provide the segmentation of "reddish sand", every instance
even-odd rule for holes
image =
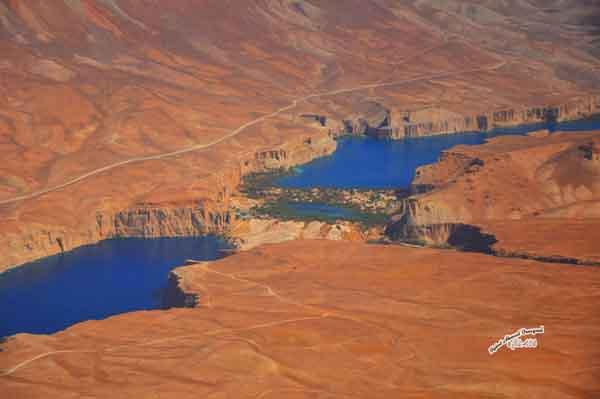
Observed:
[[[186,0],[172,2],[64,0],[1,1],[0,6],[0,157],[0,269],[117,235],[178,235],[226,229],[230,193],[235,189],[241,173],[267,166],[283,166],[303,161],[330,151],[330,145],[308,144],[326,140],[329,132],[341,129],[343,118],[358,117],[376,103],[388,108],[396,125],[407,111],[419,122],[448,122],[450,130],[468,115],[499,110],[570,103],[599,91],[594,24],[595,6],[572,0],[557,5],[559,12],[549,12],[546,6],[520,1],[500,2],[417,1],[413,2],[346,0],[340,2],[262,0],[257,2]],[[206,145],[210,147],[158,160],[140,161],[104,170],[120,163]],[[327,116],[327,126],[321,128],[298,116],[313,112]],[[570,115],[586,114],[593,110],[587,105],[570,109]],[[190,215],[194,213],[200,224],[173,215]],[[163,210],[169,216],[163,226],[156,221]],[[283,150],[288,157],[284,162],[273,154]],[[295,99],[313,96],[291,108]],[[281,113],[257,122],[280,109]],[[75,185],[63,186],[83,176]],[[51,193],[29,197],[48,189]],[[256,124],[238,130],[252,120]]]
[[[294,241],[238,254],[217,262],[178,269],[186,291],[200,294],[200,308],[132,313],[104,320],[83,323],[52,336],[19,335],[5,343],[0,359],[0,368],[9,372],[0,378],[0,390],[6,398],[116,397],[129,398],[175,397],[298,398],[331,397],[378,398],[596,398],[600,393],[600,268],[576,267],[437,250],[318,241]],[[503,348],[493,355],[488,354],[489,345],[523,327],[537,327],[544,325],[545,333],[537,336],[538,348],[513,350]]]
[[[570,104],[569,115],[589,115],[599,104],[593,99],[600,89],[596,22],[599,8],[592,1],[566,0],[549,5],[541,1],[374,1],[188,0],[166,1],[118,0],[0,0],[0,269],[114,236],[186,235],[225,230],[231,225],[230,199],[244,173],[303,162],[334,151],[333,134],[341,130],[343,120],[379,110],[374,103],[387,107],[393,120],[402,121],[407,114],[417,122],[449,123],[450,130],[477,113]],[[259,248],[215,263],[180,269],[186,291],[200,294],[200,308],[133,313],[80,324],[52,336],[17,335],[2,345],[0,387],[1,398],[199,398],[315,398],[596,398],[600,396],[600,270],[433,250],[317,241],[302,241]],[[500,177],[537,172],[559,189],[561,202],[533,217],[563,222],[596,212],[585,190],[569,191],[569,178],[591,188],[590,174],[565,176],[556,165],[579,163],[577,148],[547,143],[555,151],[572,150],[545,168],[532,168],[527,152]],[[538,348],[488,354],[488,346],[519,328],[545,326]],[[510,193],[519,204],[539,198],[526,189]],[[457,190],[450,207],[465,207],[465,186]],[[325,127],[300,116],[312,112],[328,117]],[[588,243],[571,251],[590,254]],[[513,238],[514,227],[506,225],[505,235]]]
[[[446,151],[437,163],[420,168],[413,184],[434,185],[433,190],[425,194],[414,196],[411,200],[415,202],[410,209],[411,222],[417,225],[433,225],[443,223],[463,223],[481,226],[488,233],[494,234],[498,241],[493,248],[499,252],[532,256],[573,258],[588,263],[598,263],[600,259],[600,246],[596,245],[600,237],[600,159],[596,150],[600,137],[600,133],[556,133],[550,136],[546,134],[535,134],[527,137],[509,136],[495,138],[481,146],[459,146]]]

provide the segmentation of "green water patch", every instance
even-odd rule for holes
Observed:
[[[270,217],[282,220],[307,221],[318,221],[328,223],[333,223],[341,221],[348,221],[358,223],[366,227],[372,227],[385,224],[389,218],[389,214],[373,212],[366,212],[358,208],[344,204],[335,204],[319,202],[295,202],[282,199],[268,202],[252,210],[256,217]]]
[[[279,169],[262,173],[256,173],[246,176],[241,187],[241,192],[249,198],[260,201],[261,204],[253,208],[246,213],[238,211],[238,216],[254,217],[261,218],[266,217],[284,220],[309,221],[319,221],[329,223],[334,223],[340,221],[348,221],[358,223],[366,227],[383,226],[399,205],[395,190],[387,190],[320,188],[316,187],[304,189],[298,188],[285,188],[279,187],[274,183],[283,176],[291,176],[302,171],[299,167],[289,169]]]

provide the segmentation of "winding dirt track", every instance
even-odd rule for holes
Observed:
[[[303,304],[284,297],[277,293],[268,285],[255,282],[251,280],[240,278],[234,275],[220,272],[213,270],[206,263],[200,267],[207,273],[212,273],[241,283],[254,285],[265,289],[268,295],[283,303],[294,305],[304,308],[315,314],[315,316],[309,316],[298,318],[282,320],[258,324],[240,328],[221,328],[201,333],[175,336],[148,341],[122,345],[95,350],[89,349],[58,350],[46,352],[24,361],[0,373],[0,377],[7,377],[24,367],[38,360],[43,359],[57,355],[77,353],[79,354],[92,353],[99,353],[114,352],[119,350],[137,346],[147,346],[202,336],[208,336],[254,330],[287,324],[305,321],[314,320],[330,317],[338,317],[364,323],[362,320],[344,315],[338,312],[331,312],[316,307]]]
[[[57,186],[10,199],[0,201],[0,205],[13,203],[37,197],[50,192],[59,190],[106,171],[128,164],[153,160],[158,160],[208,148],[237,135],[247,128],[294,108],[301,102],[316,98],[329,96],[367,89],[400,85],[420,81],[449,77],[463,74],[497,70],[504,66],[508,63],[504,60],[492,66],[476,68],[462,71],[441,73],[399,81],[361,85],[356,87],[309,95],[295,100],[289,105],[281,108],[274,112],[248,122],[222,137],[209,143],[201,144],[172,152],[145,157],[134,158],[109,165],[87,173]],[[276,293],[268,286],[213,270],[206,265],[202,267],[207,272],[214,273],[241,282],[254,284],[265,288],[267,294],[282,302],[306,308],[315,311],[321,311],[319,316],[285,320],[269,323],[260,324],[239,329],[221,329],[194,335],[213,335],[221,333],[264,328],[276,325],[298,322],[329,317],[339,317],[362,323],[366,323],[358,318],[342,314],[338,312],[332,313],[285,298]],[[193,337],[187,335],[166,338],[147,342],[120,346],[98,350],[66,350],[46,352],[24,361],[1,373],[0,377],[9,376],[20,369],[38,360],[56,355],[74,353],[85,353],[108,352],[132,346],[141,346]]]
[[[8,199],[0,200],[0,205],[5,205],[15,203],[34,198],[62,189],[104,172],[126,165],[148,161],[159,160],[209,148],[236,136],[247,128],[260,123],[265,120],[275,117],[298,106],[299,103],[312,99],[336,95],[369,89],[402,85],[416,82],[443,78],[465,74],[497,70],[506,65],[507,61],[504,60],[492,66],[475,68],[474,69],[451,72],[446,72],[397,81],[361,85],[355,87],[314,94],[309,95],[295,100],[290,104],[273,112],[250,121],[246,123],[222,137],[209,143],[200,144],[174,151],[150,156],[133,158],[115,163],[96,169],[72,179],[62,184]]]
[[[240,328],[221,328],[200,333],[168,337],[154,340],[122,345],[95,350],[87,349],[80,349],[51,351],[40,354],[32,358],[26,360],[0,373],[0,377],[7,377],[24,367],[38,360],[58,355],[76,353],[80,354],[91,353],[100,353],[113,352],[123,349],[139,346],[147,346],[202,336],[208,336],[254,330],[287,324],[320,319],[331,317],[344,319],[363,324],[370,328],[379,328],[377,326],[367,322],[358,317],[346,314],[337,310],[335,311],[301,303],[285,297],[277,293],[268,285],[256,282],[251,280],[238,277],[233,274],[223,273],[210,268],[208,264],[204,264],[200,267],[204,272],[218,275],[244,284],[248,284],[264,288],[268,296],[275,298],[279,302],[303,308],[311,313],[316,315],[298,318],[288,319],[258,324]]]

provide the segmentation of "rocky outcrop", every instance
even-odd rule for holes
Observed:
[[[492,247],[497,241],[493,235],[484,233],[480,227],[459,223],[445,223],[439,224],[417,225],[412,224],[403,220],[399,220],[389,224],[386,228],[385,235],[393,240],[411,244],[435,247],[449,247],[458,249],[467,252],[477,252],[489,254],[493,253]]]
[[[198,302],[198,294],[186,292],[181,284],[181,278],[176,269],[169,273],[167,285],[162,295],[162,309],[179,308],[192,308],[196,306]]]
[[[80,323],[50,336],[19,333],[3,343],[0,358],[0,389],[5,398],[45,398],[83,397],[120,399],[162,397],[174,397],[178,399],[221,398],[251,399],[263,394],[264,399],[283,398],[475,398],[522,397],[522,391],[530,398],[595,398],[600,388],[596,370],[600,356],[598,341],[598,293],[600,274],[596,268],[555,267],[544,263],[447,251],[343,242],[300,240],[253,249],[210,263],[193,264],[176,270],[182,292],[198,295],[198,308],[132,312],[102,320]],[[532,328],[544,323],[547,333],[537,335],[538,348],[512,351],[505,347],[491,357],[487,349],[503,336],[521,328]]]
[[[229,225],[231,216],[228,210],[220,211],[210,211],[200,206],[196,207],[181,207],[175,208],[138,206],[132,209],[117,213],[107,224],[113,228],[109,236],[122,237],[172,237],[202,235],[212,231],[216,232],[223,231]],[[97,218],[99,230],[103,229],[104,222],[101,215]]]
[[[307,136],[302,140],[293,139],[278,148],[255,151],[253,158],[241,160],[241,176],[251,173],[262,172],[275,169],[288,168],[301,164],[309,162],[316,158],[328,155],[334,152],[337,147],[337,142],[328,134]],[[235,185],[239,184],[239,180]]]
[[[122,209],[107,208],[96,211],[94,215],[80,220],[76,226],[70,227],[37,226],[29,230],[27,234],[8,234],[0,238],[0,244],[5,250],[0,258],[0,270],[40,258],[71,250],[84,245],[93,244],[105,239],[132,237],[154,238],[167,237],[200,236],[209,233],[224,234],[229,228],[236,217],[230,208],[231,195],[239,185],[243,176],[249,173],[289,167],[306,162],[318,157],[332,153],[336,147],[336,141],[326,134],[317,134],[289,141],[278,148],[257,151],[221,172],[215,182],[208,198],[203,198],[193,201],[165,201],[134,203]]]
[[[297,239],[323,239],[337,241],[355,241],[362,242],[380,239],[382,235],[380,229],[374,228],[366,230],[357,223],[339,221],[335,223],[328,223],[317,221],[306,222],[300,221],[285,221],[264,218],[260,219],[239,220],[229,232],[231,239],[240,250],[248,250],[266,244],[280,243]]]
[[[390,109],[385,108],[382,104],[375,102],[363,102],[356,105],[355,112],[350,116],[342,121],[344,127],[342,133],[352,135],[364,135],[376,137],[390,137],[391,121]]]
[[[336,135],[365,135],[382,138],[400,139],[438,135],[479,131],[488,131],[493,129],[561,122],[588,118],[600,114],[600,95],[595,95],[581,97],[560,105],[535,106],[531,107],[510,108],[476,114],[464,114],[437,107],[432,107],[414,110],[391,109],[380,103],[359,103],[358,110],[342,121],[342,127],[335,130]]]
[[[159,205],[153,206],[135,205],[130,208],[113,213],[109,211],[99,212],[94,217],[87,220],[81,220],[76,228],[52,228],[52,226],[41,226],[37,229],[23,235],[7,235],[0,240],[0,244],[9,251],[2,256],[0,270],[43,257],[69,251],[78,247],[96,243],[105,239],[134,237],[146,238],[198,236],[210,233],[221,233],[226,230],[231,220],[232,215],[224,204],[214,207],[208,203],[200,203],[192,205]]]
[[[411,197],[402,200],[400,209],[398,213],[392,217],[386,228],[385,232],[386,236],[396,241],[400,241],[415,244],[442,247],[448,246],[450,238],[453,234],[460,226],[464,226],[459,219],[450,213],[446,213],[443,209],[425,204],[419,201],[418,197]]]
[[[473,125],[485,130],[495,123],[515,123],[526,118],[517,112],[522,104],[554,104],[595,92],[599,83],[589,23],[597,14],[591,4],[574,6],[575,0],[552,5],[558,12],[549,12],[541,2],[516,2],[512,7],[499,2],[422,0],[415,2],[346,0],[343,14],[336,2],[266,0],[235,8],[224,2],[203,2],[203,13],[194,12],[194,1],[156,2],[137,0],[108,0],[0,1],[0,202],[0,268],[100,240],[111,235],[187,234],[219,227],[225,221],[228,197],[239,179],[238,174],[305,161],[316,155],[301,142],[317,143],[324,136],[346,132],[395,137],[466,130]],[[49,194],[22,201],[29,194],[55,188],[90,173],[94,176]],[[583,105],[559,109],[559,113],[588,115]],[[536,120],[546,113],[532,109],[530,120]],[[405,132],[404,126],[416,125],[416,132]],[[97,227],[97,215],[102,218],[102,231]],[[488,116],[487,110],[497,110],[502,113]],[[322,136],[307,135],[319,129]]]
[[[481,146],[458,146],[444,153],[437,163],[419,168],[413,184],[413,195],[403,199],[399,212],[391,220],[386,230],[387,235],[393,240],[436,246],[450,246],[466,250],[504,254],[534,254],[537,260],[563,259],[565,263],[574,257],[588,264],[600,252],[587,249],[587,240],[594,241],[595,234],[590,234],[600,223],[599,203],[600,199],[600,165],[596,160],[598,133],[566,134],[555,133],[551,135],[509,136],[495,138]],[[551,246],[543,243],[543,236],[554,236],[551,232],[574,231],[573,234],[555,237]],[[581,218],[590,223],[585,225],[586,236],[581,238]],[[421,187],[427,187],[429,191],[414,193]],[[578,258],[574,249],[580,248]]]

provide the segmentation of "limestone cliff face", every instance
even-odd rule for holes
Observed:
[[[212,233],[220,234],[226,232],[236,217],[230,210],[231,193],[235,191],[245,174],[260,171],[283,167],[290,167],[332,153],[336,147],[336,141],[324,132],[306,137],[291,140],[275,148],[257,150],[240,159],[235,163],[231,163],[214,178],[213,188],[206,193],[206,197],[193,200],[160,200],[135,203],[123,207],[115,206],[99,209],[96,213],[78,221],[77,225],[73,227],[41,225],[34,226],[28,230],[26,234],[9,234],[0,238],[0,247],[2,251],[0,258],[0,271],[12,266],[98,242],[105,239],[134,237],[147,238],[196,236]]]
[[[299,239],[308,239],[312,240],[323,239],[337,241],[357,241],[362,242],[379,239],[382,235],[381,229],[373,228],[366,230],[362,229],[360,224],[346,221],[339,221],[335,223],[328,223],[317,221],[308,222],[298,221],[283,221],[275,219],[252,219],[238,221],[231,229],[230,234],[237,247],[243,251],[267,244],[279,243]]]
[[[35,230],[23,235],[7,235],[0,242],[5,251],[0,259],[0,270],[26,262],[67,251],[86,245],[93,244],[106,239],[131,237],[146,238],[197,236],[209,233],[220,233],[226,229],[232,218],[225,202],[220,204],[207,201],[194,204],[151,205],[138,204],[119,211],[98,211],[96,215],[85,220],[80,220],[78,226],[74,228],[46,226],[37,226]]]
[[[600,113],[600,96],[586,96],[565,104],[518,108],[512,108],[477,114],[462,116],[443,110],[435,109],[411,112],[406,112],[400,121],[393,121],[393,126],[398,126],[389,130],[391,135],[395,138],[412,137],[417,137],[440,134],[475,131],[487,131],[495,128],[510,127],[521,125],[542,123],[556,121],[560,122],[585,118]]]
[[[146,207],[142,206],[117,213],[108,223],[113,229],[109,236],[124,237],[171,237],[200,235],[212,231],[221,231],[229,224],[230,216],[227,210],[219,212],[208,211],[200,206],[196,207],[191,206],[175,208],[153,207]]]
[[[468,223],[471,218],[469,214],[465,212],[461,215],[452,212],[452,210],[445,208],[443,204],[437,203],[429,203],[425,200],[414,198],[408,198],[403,200],[401,209],[390,221],[386,229],[386,235],[393,240],[433,246],[443,246],[448,244],[450,238],[460,225],[464,223]]]
[[[417,214],[412,214],[410,211],[400,216],[397,216],[390,222],[385,231],[386,235],[393,240],[420,245],[439,247],[452,247],[468,251],[488,253],[492,253],[492,247],[497,241],[494,235],[482,232],[482,228],[457,221],[444,223],[437,220],[431,220],[432,223],[418,224],[422,222],[412,218]]]
[[[334,148],[326,136],[347,131],[395,138],[488,128],[496,124],[534,122],[547,114],[540,108],[521,114],[523,104],[553,105],[600,91],[595,26],[598,5],[574,0],[554,2],[550,11],[544,2],[459,0],[380,1],[345,0],[342,14],[338,1],[267,0],[250,2],[222,1],[75,0],[31,1],[0,0],[0,203],[0,268],[117,235],[187,234],[226,227],[228,198],[243,173],[307,161]],[[590,112],[578,103],[560,108],[558,118]],[[308,138],[303,120],[311,120],[325,135]],[[62,184],[109,167],[103,171],[63,190]],[[49,189],[53,192],[22,201],[23,197]],[[150,162],[132,161],[157,156]]]
[[[597,204],[600,200],[600,165],[597,160],[597,134],[588,133],[576,134],[564,134],[498,137],[481,146],[458,146],[443,154],[437,163],[420,168],[413,184],[413,195],[404,199],[400,211],[391,219],[386,232],[392,239],[434,245],[445,245],[465,242],[460,239],[466,237],[487,249],[490,245],[490,237],[464,225],[485,226],[503,221],[528,223],[539,218],[553,219],[565,225],[572,219],[600,220]],[[421,187],[428,189],[418,192]]]
[[[343,122],[343,126],[340,132],[345,134],[368,135],[396,139],[408,138],[477,131],[486,131],[496,128],[508,127],[557,121],[559,122],[586,118],[600,113],[600,96],[594,95],[581,97],[565,104],[503,109],[475,114],[464,114],[437,107],[433,107],[415,110],[409,110],[386,108],[384,104],[372,103],[362,106],[360,111],[353,114]]]
[[[331,134],[322,134],[298,139],[292,139],[277,148],[272,148],[261,150],[254,152],[253,157],[241,161],[240,172],[241,175],[254,172],[266,171],[271,169],[286,168],[309,162],[316,158],[328,155],[334,152],[337,147],[337,143]]]
[[[354,109],[353,113],[342,121],[342,128],[341,133],[355,135],[365,135],[379,137],[388,137],[390,134],[389,130],[391,122],[390,110],[378,102],[370,101],[366,101],[358,104]]]

